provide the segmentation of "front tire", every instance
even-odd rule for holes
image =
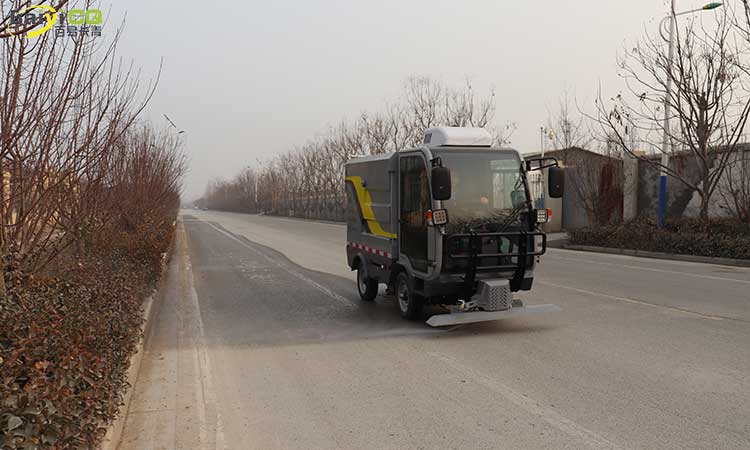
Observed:
[[[410,279],[406,273],[402,272],[397,277],[396,289],[397,303],[400,313],[404,319],[414,320],[420,317],[423,305],[423,300],[419,295],[414,293]]]
[[[368,302],[372,302],[376,297],[378,293],[378,282],[370,278],[367,278],[362,268],[358,266],[357,273],[357,282],[358,292],[362,300]]]

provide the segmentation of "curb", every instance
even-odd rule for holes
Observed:
[[[711,264],[738,267],[750,267],[750,260],[744,260],[727,258],[690,255],[685,255],[655,252],[617,248],[599,247],[593,246],[565,244],[561,247],[567,250],[573,250],[591,252],[631,256],[654,259],[659,259],[690,262]]]
[[[174,238],[168,248],[167,253],[163,254],[161,272],[157,288],[144,302],[144,316],[145,320],[142,329],[141,338],[137,347],[136,352],[131,358],[126,380],[128,388],[123,397],[123,403],[120,408],[116,419],[107,427],[107,431],[99,446],[99,450],[116,450],[120,442],[125,424],[125,420],[128,414],[134,389],[141,366],[144,354],[145,344],[151,330],[153,323],[153,316],[155,313],[154,303],[161,289],[173,251],[174,243]]]
[[[555,240],[552,240],[547,242],[547,247],[549,248],[562,249],[566,248],[567,244],[567,240],[565,239],[559,239]]]
[[[99,448],[102,450],[116,450],[120,440],[125,423],[125,419],[128,413],[134,386],[143,359],[145,338],[152,322],[151,314],[154,309],[153,306],[154,296],[152,295],[145,301],[144,310],[144,315],[146,319],[142,331],[143,336],[138,345],[136,353],[131,357],[130,364],[126,378],[129,386],[124,396],[122,405],[116,419],[108,428],[106,434],[101,443]]]

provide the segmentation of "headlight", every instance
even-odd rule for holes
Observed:
[[[435,226],[439,226],[446,225],[448,222],[448,215],[447,210],[442,209],[444,210],[436,210],[432,212],[432,217],[433,223]]]
[[[544,224],[548,222],[549,220],[550,215],[548,210],[546,209],[537,209],[536,212],[536,222],[539,224]]]

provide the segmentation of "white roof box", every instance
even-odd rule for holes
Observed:
[[[455,146],[484,147],[491,147],[493,142],[492,136],[486,130],[482,128],[446,127],[437,127],[426,130],[425,135],[424,144],[430,147]]]

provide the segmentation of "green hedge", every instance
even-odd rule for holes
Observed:
[[[127,386],[126,374],[141,334],[143,298],[151,292],[160,273],[162,254],[166,252],[173,230],[171,222],[148,225],[149,231],[142,229],[110,236],[108,251],[69,261],[71,267],[61,276],[43,277],[26,274],[14,269],[12,260],[6,261],[7,300],[0,300],[0,449],[96,449],[108,426],[117,415]]]
[[[734,221],[722,220],[701,221],[692,219],[670,222],[662,229],[657,228],[653,221],[642,219],[621,224],[599,227],[586,228],[569,232],[569,244],[640,250],[667,253],[739,259],[750,259],[750,224],[742,224]]]

